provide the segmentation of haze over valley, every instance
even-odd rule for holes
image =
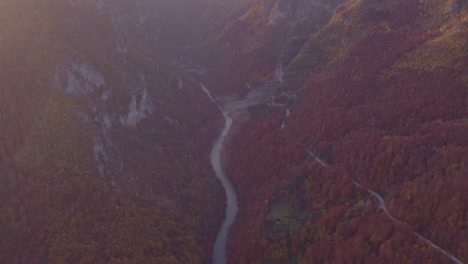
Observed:
[[[468,43],[468,0],[60,0],[1,0],[0,11],[0,263],[270,263],[467,263],[468,257]]]

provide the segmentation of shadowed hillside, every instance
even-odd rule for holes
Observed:
[[[161,60],[168,45],[183,45],[183,41],[169,35],[169,28],[183,35],[188,21],[170,22],[163,10],[176,11],[167,1],[154,3],[119,1],[30,1],[3,1],[1,5],[0,26],[0,136],[0,228],[2,236],[0,263],[207,263],[210,255],[212,241],[222,216],[222,192],[207,163],[205,155],[213,129],[208,123],[216,117],[216,108],[202,92],[198,84],[189,77]]]

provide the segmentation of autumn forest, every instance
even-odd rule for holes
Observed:
[[[159,0],[115,1],[3,0],[0,9],[0,263],[225,263],[242,264],[259,263],[468,263],[468,2],[464,0],[220,0]],[[217,239],[230,212],[227,182],[233,186],[236,209],[224,243]],[[219,254],[216,243],[227,250]]]

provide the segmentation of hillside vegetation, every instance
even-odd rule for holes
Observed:
[[[215,199],[223,194],[204,158],[207,146],[200,138],[209,138],[212,132],[207,122],[215,117],[216,109],[201,91],[199,85],[183,73],[164,63],[157,55],[160,49],[149,50],[139,35],[147,24],[138,18],[139,12],[133,2],[119,1],[110,5],[89,1],[2,1],[0,19],[0,164],[0,263],[207,263],[211,252],[211,245],[222,216],[222,199]],[[130,31],[126,26],[138,24],[140,31]]]
[[[225,195],[210,166],[209,153],[222,121],[219,109],[202,90],[196,77],[205,83],[221,107],[257,88],[268,90],[272,101],[247,108],[248,120],[235,119],[225,149],[226,170],[239,196],[239,211],[229,235],[227,260],[231,263],[451,263],[456,258],[468,262],[467,208],[468,140],[468,2],[464,0],[224,0],[220,1],[202,0],[65,0],[2,0],[0,8],[0,164],[0,263],[210,263],[214,239],[223,219]]]
[[[277,94],[286,91],[297,93],[300,99],[292,108],[283,129],[284,109],[267,106],[252,108],[251,112],[256,118],[244,123],[230,145],[230,171],[240,198],[240,211],[232,232],[229,257],[233,263],[451,263],[447,256],[431,247],[419,234],[463,261],[467,261],[466,217],[468,144],[467,43],[468,3],[461,1],[375,1],[353,0],[339,6],[328,24],[309,36],[295,58],[284,70],[284,77],[277,89]],[[383,197],[389,211],[397,221],[390,220],[368,188]],[[314,153],[327,167],[319,163],[308,151]],[[244,70],[256,74],[256,66]],[[258,119],[258,110],[268,114]]]

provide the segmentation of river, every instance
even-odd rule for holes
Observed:
[[[217,138],[212,148],[210,156],[212,166],[217,178],[220,180],[225,190],[227,199],[226,214],[224,220],[216,238],[214,245],[212,258],[214,264],[223,264],[227,263],[226,255],[227,241],[230,227],[232,226],[238,211],[238,207],[237,194],[232,184],[224,171],[222,163],[222,157],[225,140],[230,131],[233,124],[233,116],[237,116],[236,121],[239,121],[239,113],[251,106],[267,101],[269,90],[253,90],[244,98],[240,100],[232,100],[223,108],[212,96],[210,92],[204,85],[200,83],[201,88],[207,95],[212,102],[216,104],[222,113],[225,121],[223,130]],[[436,245],[418,233],[413,231],[416,235],[422,239],[433,248],[442,253],[458,264],[463,264],[460,260],[446,251]],[[377,198],[382,209],[391,221],[399,221],[391,215],[386,206],[382,196],[370,189],[366,188],[369,193]],[[323,167],[330,167],[308,148],[306,148],[307,153],[312,157]],[[353,179],[352,183],[358,187],[362,185]],[[290,111],[287,106],[285,119],[289,116]],[[282,129],[284,126],[285,120],[283,120]]]
[[[221,181],[226,193],[226,215],[215,241],[213,251],[213,264],[226,264],[226,253],[227,241],[229,230],[235,219],[238,209],[237,194],[232,184],[226,174],[223,167],[222,160],[222,154],[225,140],[232,126],[233,120],[229,115],[229,112],[225,110],[215,101],[210,92],[203,84],[200,84],[203,90],[208,96],[218,107],[222,113],[225,121],[223,130],[217,138],[212,148],[210,156],[212,166],[217,178]]]

